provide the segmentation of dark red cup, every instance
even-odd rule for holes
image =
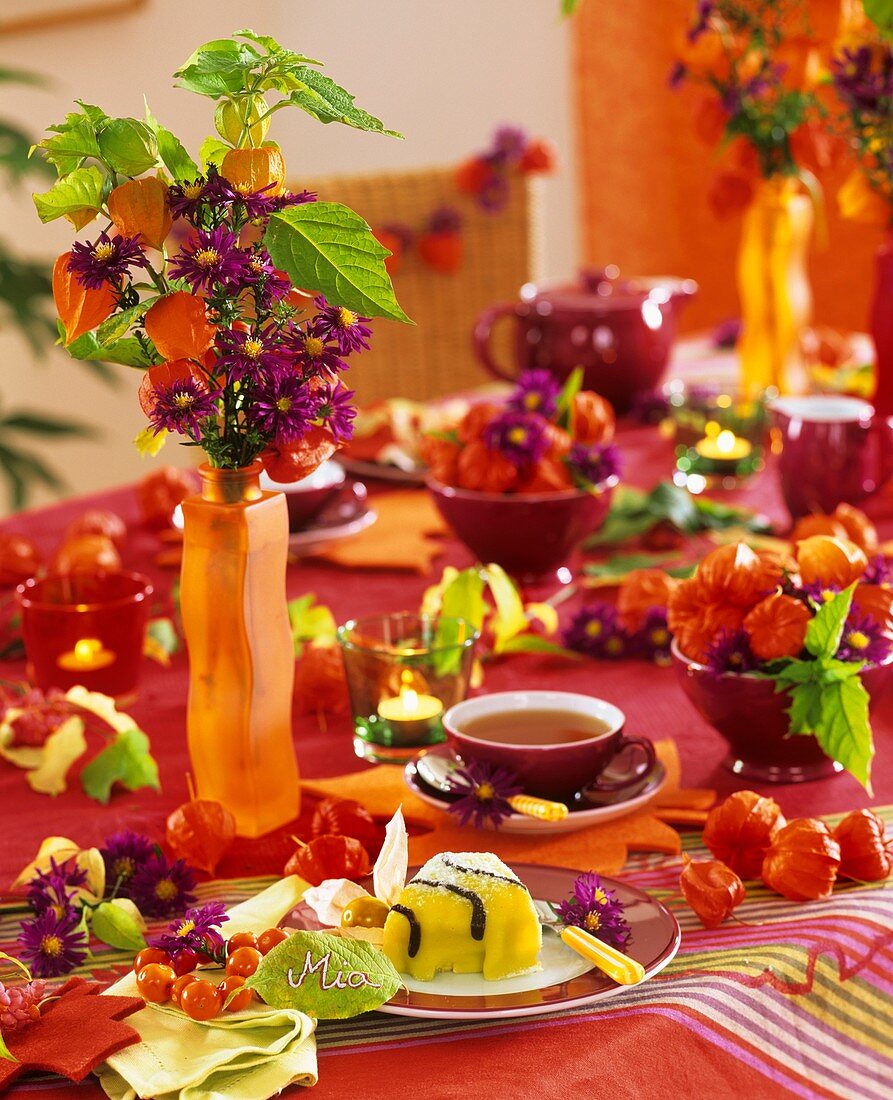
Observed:
[[[293,532],[300,531],[309,525],[323,509],[344,487],[346,478],[345,471],[338,462],[327,461],[306,478],[294,483],[277,483],[265,475],[261,475],[261,483],[263,488],[282,492],[285,496],[289,519],[289,529]]]
[[[493,693],[466,700],[450,708],[442,719],[448,743],[465,763],[480,762],[496,767],[504,767],[514,773],[525,793],[559,801],[570,801],[577,792],[588,788],[597,791],[620,791],[639,783],[652,768],[655,760],[653,745],[647,739],[629,738],[622,734],[626,716],[610,702],[582,694],[557,691],[536,690]],[[462,724],[487,715],[511,715],[528,709],[553,710],[566,715],[568,711],[603,721],[609,727],[604,733],[583,740],[553,744],[528,744],[497,742],[465,733]],[[642,758],[623,771],[618,764],[622,757],[636,755]]]
[[[830,395],[780,397],[771,403],[771,409],[781,445],[778,467],[782,493],[793,519],[815,512],[831,513],[841,502],[855,504],[879,490],[893,474],[893,418],[878,418],[871,403],[854,397]]]

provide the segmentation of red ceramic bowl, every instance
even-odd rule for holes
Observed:
[[[330,460],[320,465],[312,474],[302,480],[292,483],[281,483],[273,481],[265,474],[261,474],[261,487],[266,489],[284,492],[289,518],[289,527],[292,532],[300,531],[309,524],[344,485],[346,476],[344,469],[339,463]]]
[[[788,736],[790,700],[786,693],[776,694],[774,682],[746,674],[727,673],[716,677],[703,665],[684,656],[674,640],[672,647],[673,663],[685,694],[704,719],[728,742],[731,751],[723,764],[740,777],[768,782],[793,783],[823,778],[842,770],[841,766],[826,756],[813,736],[803,735]],[[862,679],[874,705],[891,683],[892,656],[883,664],[862,672]]]
[[[549,493],[525,494],[496,494],[462,489],[444,485],[433,479],[428,479],[427,484],[441,514],[457,536],[482,563],[494,562],[522,581],[533,581],[546,579],[564,565],[581,542],[600,527],[608,512],[618,477],[611,477],[598,487],[597,494],[576,490]]]

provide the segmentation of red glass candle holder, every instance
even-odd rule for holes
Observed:
[[[136,688],[141,667],[152,586],[148,578],[138,573],[116,572],[112,573],[79,573],[33,578],[18,586],[17,593],[22,612],[22,628],[30,680],[44,692],[52,688],[66,690],[77,685],[120,699],[132,696]]]

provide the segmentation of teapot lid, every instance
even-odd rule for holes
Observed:
[[[576,281],[538,286],[532,283],[525,284],[520,291],[521,302],[538,305],[544,304],[553,308],[578,310],[584,312],[611,312],[627,309],[640,309],[643,302],[649,299],[659,305],[678,297],[690,297],[698,290],[695,280],[661,276],[621,278],[619,267],[612,264],[600,269],[582,268]]]

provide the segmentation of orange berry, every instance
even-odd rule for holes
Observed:
[[[258,947],[257,940],[253,932],[240,932],[234,934],[227,942],[227,955],[230,955],[239,948],[244,947],[255,949]]]
[[[171,989],[171,1001],[175,1006],[180,1007],[182,991],[190,984],[198,980],[195,975],[191,973],[186,973],[175,979]]]
[[[147,965],[151,963],[155,963],[165,965],[170,965],[171,960],[168,954],[160,948],[148,947],[141,950],[134,958],[133,967],[135,973],[137,973]]]
[[[183,987],[180,996],[180,1008],[192,1019],[198,1021],[204,1021],[212,1019],[221,1011],[223,999],[217,988],[211,982],[201,979],[197,979]]]
[[[287,933],[279,927],[266,929],[258,938],[257,943],[257,948],[264,956],[276,946],[287,938]]]
[[[232,974],[222,980],[217,987],[222,999],[226,1011],[236,1012],[247,1008],[253,997],[253,989],[243,989],[246,979],[240,975]],[[227,997],[235,990],[239,990],[228,1004],[226,1002]]]
[[[170,966],[152,962],[142,967],[136,975],[136,982],[138,991],[145,1001],[160,1004],[167,1002],[170,998],[173,984],[176,979],[176,974]]]
[[[255,948],[244,946],[238,948],[229,955],[226,964],[226,975],[236,974],[246,978],[254,974],[260,964],[262,957],[261,953]]]

